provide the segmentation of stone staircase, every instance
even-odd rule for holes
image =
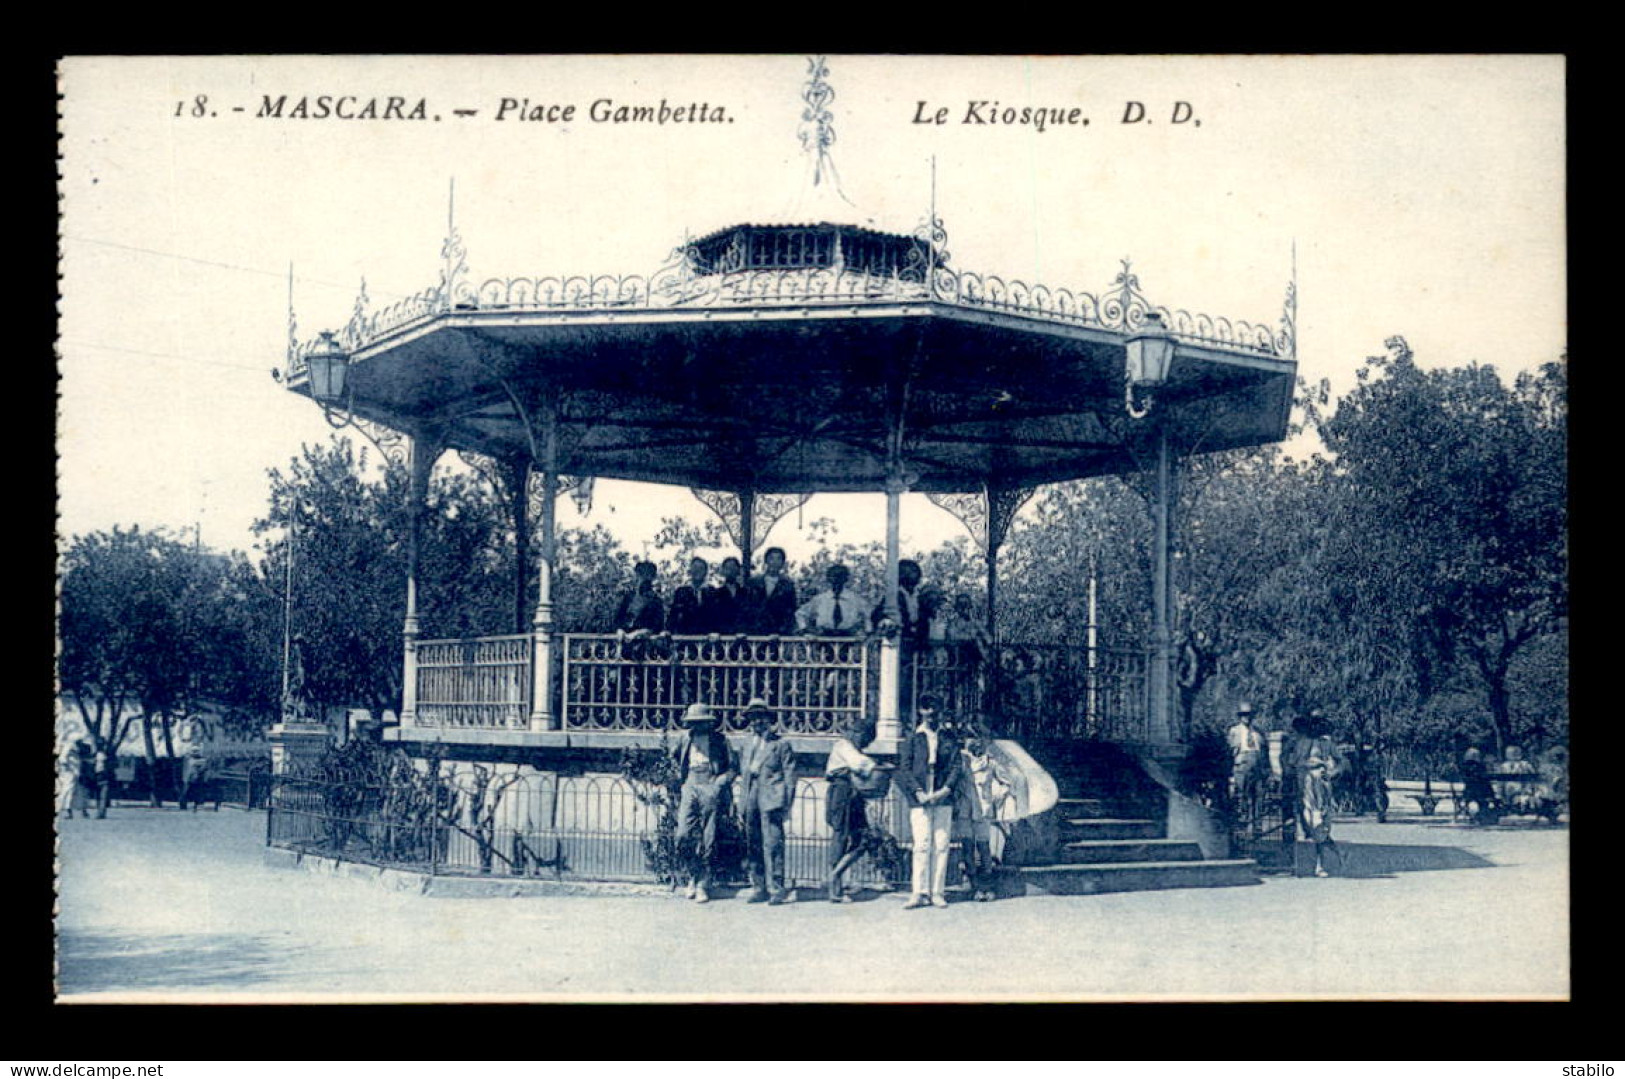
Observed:
[[[1168,795],[1137,764],[1131,754],[1108,743],[1075,745],[1029,748],[1055,778],[1062,797],[1053,813],[1057,816],[1053,863],[1016,866],[1012,872],[1022,891],[1031,894],[1078,894],[1178,888],[1235,886],[1261,883],[1254,860],[1206,858],[1196,839],[1168,838]]]

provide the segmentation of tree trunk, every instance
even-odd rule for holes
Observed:
[[[141,721],[145,756],[148,768],[150,800],[153,808],[162,808],[162,801],[159,794],[158,778],[156,761],[157,757],[152,728],[153,715],[144,711],[141,716]]]
[[[1507,688],[1507,664],[1499,663],[1484,671],[1487,688],[1488,702],[1495,734],[1497,754],[1504,759],[1506,748],[1512,737],[1510,713],[1510,694]]]

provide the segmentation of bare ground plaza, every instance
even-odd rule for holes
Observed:
[[[634,994],[640,1000],[848,999],[965,1000],[1328,998],[1564,999],[1569,988],[1569,830],[1523,823],[1488,829],[1412,815],[1379,826],[1367,818],[1338,822],[1348,875],[1329,879],[1268,877],[1261,886],[1019,898],[988,904],[953,902],[947,910],[903,910],[904,894],[869,894],[849,906],[810,901],[772,908],[725,898],[701,908],[664,893],[463,899],[404,894],[367,881],[265,866],[263,813],[229,809],[191,814],[120,806],[105,820],[61,821],[58,934],[59,992],[64,1002],[226,999],[600,999]],[[767,962],[790,943],[795,962]]]

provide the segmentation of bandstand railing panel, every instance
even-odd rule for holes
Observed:
[[[760,696],[774,707],[787,733],[807,735],[833,734],[847,717],[878,715],[878,641],[855,638],[624,636],[613,634],[573,634],[562,637],[558,697],[565,730],[647,732],[674,729],[689,703],[710,704],[730,730],[743,730],[742,709],[751,698]],[[1086,649],[1060,644],[1001,644],[989,649],[960,641],[905,651],[905,675],[912,680],[911,700],[926,692],[938,695],[952,715],[986,714],[1003,735],[1018,738],[1087,738],[1132,741],[1146,738],[1148,710],[1147,656],[1141,650],[1108,648]],[[418,726],[444,729],[526,730],[531,710],[533,644],[527,635],[421,642],[417,645]]]
[[[417,726],[424,727],[494,729],[526,729],[531,709],[531,686],[532,638],[526,634],[496,637],[419,641],[416,654],[417,702]]]
[[[773,637],[624,637],[617,635],[568,634],[563,638],[562,719],[565,729],[584,731],[656,731],[674,728],[689,703],[708,703],[728,729],[744,729],[742,710],[753,697],[761,697],[774,708],[786,733],[809,735],[833,733],[846,718],[874,713],[874,643],[854,638]]]
[[[1091,661],[1089,650],[1061,644],[1000,644],[989,650],[968,642],[931,645],[915,653],[912,666],[915,700],[922,692],[938,695],[951,715],[986,714],[1002,735],[1017,738],[1087,738],[1126,741],[1144,740],[1148,731],[1148,656],[1140,650],[1096,648]]]

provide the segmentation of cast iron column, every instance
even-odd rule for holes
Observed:
[[[1169,568],[1170,542],[1169,523],[1171,492],[1169,447],[1166,429],[1159,425],[1157,433],[1157,456],[1153,510],[1153,598],[1152,650],[1150,659],[1147,740],[1153,743],[1173,742],[1170,710],[1171,702],[1171,648]]]
[[[437,433],[420,429],[412,434],[410,446],[408,502],[406,609],[403,627],[404,653],[401,724],[403,728],[417,726],[418,689],[416,648],[420,630],[418,608],[417,579],[419,570],[422,520],[429,478],[434,464],[442,449]]]
[[[516,559],[514,582],[512,633],[518,635],[526,632],[524,613],[529,582],[529,481],[533,465],[527,456],[516,456],[507,462],[507,481],[511,522],[515,537]]]
[[[752,572],[754,528],[755,492],[750,489],[743,489],[738,492],[740,507],[740,552],[743,582],[748,584]]]
[[[880,690],[877,735],[878,740],[896,740],[902,737],[901,703],[902,675],[900,635],[883,636],[880,643]],[[906,484],[898,469],[886,480],[886,559],[884,617],[897,626],[901,623],[898,601],[900,548],[900,497],[906,488]]]
[[[533,731],[558,730],[559,718],[553,711],[554,630],[553,583],[556,555],[555,518],[559,485],[558,454],[557,393],[550,386],[545,392],[541,405],[542,441],[542,492],[540,512],[540,564],[538,568],[538,600],[533,622],[532,702],[529,728]]]

